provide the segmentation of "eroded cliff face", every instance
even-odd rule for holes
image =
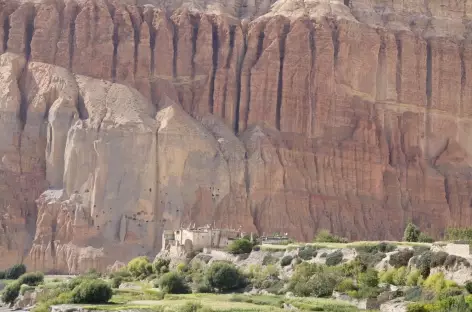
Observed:
[[[472,127],[472,53],[470,35],[472,1],[451,1],[292,1],[186,1],[48,0],[32,2],[0,1],[0,268],[23,260],[32,269],[53,272],[81,272],[92,268],[103,270],[117,260],[125,261],[142,254],[154,255],[159,250],[162,230],[190,224],[232,227],[260,233],[286,232],[299,240],[310,240],[320,228],[354,239],[400,239],[405,223],[411,219],[432,236],[439,236],[446,226],[469,226],[472,221],[471,137]]]

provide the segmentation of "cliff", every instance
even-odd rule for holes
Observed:
[[[294,0],[182,1],[55,0],[29,1],[2,1],[0,9],[0,268],[22,261],[32,269],[53,272],[80,272],[93,268],[104,270],[116,260],[125,261],[142,254],[153,255],[159,250],[162,230],[192,223],[238,228],[259,233],[286,232],[298,240],[310,240],[321,227],[352,239],[400,239],[406,222],[411,219],[432,236],[439,236],[447,226],[469,226],[472,222],[471,136],[472,130],[472,55],[471,42],[472,0],[436,1],[329,0],[303,1]]]

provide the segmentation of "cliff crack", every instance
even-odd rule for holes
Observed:
[[[396,74],[396,85],[397,101],[400,102],[401,100],[402,88],[401,83],[402,85],[402,73],[403,69],[402,64],[402,51],[403,49],[402,42],[398,34],[397,33],[395,37],[396,39],[397,53]]]
[[[35,16],[34,11],[31,17],[27,19],[26,28],[26,35],[25,54],[26,59],[27,63],[30,59],[31,55],[31,44],[34,32],[34,18]]]
[[[147,23],[149,31],[150,39],[149,37],[150,60],[149,76],[150,78],[149,84],[151,96],[151,100],[154,105],[158,106],[159,104],[156,100],[156,94],[155,89],[156,89],[155,66],[155,54],[154,56],[155,51],[156,31],[153,26],[152,19],[152,15],[148,14],[144,14],[144,19],[143,23]],[[137,57],[136,60],[137,62]]]
[[[119,28],[118,21],[116,21],[115,16],[115,9],[113,6],[109,6],[110,15],[113,22],[113,36],[112,40],[113,44],[113,48],[112,67],[111,74],[112,78],[112,82],[116,82],[117,61],[117,57],[119,40]]]
[[[242,67],[244,59],[246,54],[247,48],[247,35],[246,31],[243,30],[243,48],[242,53],[239,58],[237,62],[236,75],[236,90],[235,117],[234,130],[235,134],[239,133],[240,111],[241,89],[241,83]]]
[[[77,16],[79,12],[79,7],[75,5],[73,12],[73,16],[71,17],[70,26],[69,24],[70,29],[70,33],[69,40],[68,45],[69,43],[69,59],[68,68],[71,69],[72,67],[74,54],[75,48],[75,23]]]
[[[192,83],[191,88],[190,94],[191,92],[191,100],[189,109],[189,113],[193,112],[194,108],[195,92],[194,87],[195,75],[196,71],[195,62],[195,58],[197,50],[197,42],[199,27],[198,21],[195,20],[196,16],[192,16],[191,18],[192,22],[192,46],[191,67],[191,79]],[[210,98],[212,99],[213,97],[213,93],[209,93],[211,94]],[[214,54],[212,57],[214,63]]]
[[[333,20],[332,20],[330,24],[332,31],[333,53],[334,51],[333,60],[335,69],[336,68],[338,59],[339,49],[340,42],[339,41],[339,31],[337,23]]]
[[[218,63],[219,43],[218,33],[218,29],[216,25],[212,23],[212,70],[210,79],[209,92],[209,111],[212,115],[214,111],[214,96],[215,80]],[[192,76],[194,76],[194,69],[192,71]],[[193,63],[192,68],[195,68]],[[192,63],[193,61],[193,56],[192,58]],[[224,110],[224,105],[223,108]]]
[[[79,117],[79,119],[84,120],[88,119],[89,118],[87,110],[82,96],[79,91],[77,100],[76,107]]]
[[[4,21],[3,25],[4,29],[3,47],[4,48],[3,51],[7,51],[8,47],[8,43],[10,28],[10,20],[9,16],[7,16]]]
[[[306,132],[310,134],[315,134],[316,124],[315,126],[316,120],[317,93],[316,87],[312,86],[317,83],[316,78],[315,71],[314,69],[317,55],[316,54],[316,48],[315,31],[311,20],[308,24],[309,31],[310,49],[311,54],[310,63],[310,69],[309,78],[310,82],[308,84],[309,88],[308,93],[310,103],[309,108],[310,106],[310,116],[308,116],[309,120],[309,130]]]
[[[176,79],[177,75],[177,67],[178,47],[179,33],[178,31],[174,24],[173,24],[171,20],[170,23],[172,23],[173,29],[173,58],[172,62],[173,68],[173,78]]]
[[[451,213],[452,209],[452,205],[450,195],[449,184],[448,179],[445,175],[444,180],[444,186],[445,198],[448,205],[449,210]]]
[[[241,82],[242,78],[242,69],[245,57],[247,50],[247,33],[246,28],[243,28],[243,48],[242,53],[239,58],[237,63],[236,76],[236,95],[235,112],[236,110],[235,118],[234,131],[237,135],[238,132],[239,134],[240,112],[241,90],[242,86]]]
[[[460,99],[459,116],[463,116],[464,103],[463,102],[464,93],[466,89],[467,74],[466,71],[465,58],[464,54],[465,50],[465,42],[462,42],[460,47],[460,51],[461,71],[461,84]]]
[[[278,79],[277,96],[276,117],[275,124],[277,129],[280,130],[281,118],[281,111],[283,91],[283,71],[284,67],[285,49],[285,43],[287,35],[290,29],[290,25],[285,23],[283,30],[282,36],[279,43],[280,63],[279,75]]]
[[[426,85],[427,105],[428,108],[432,107],[431,106],[432,86],[432,49],[430,40],[428,40],[427,43],[427,68]]]

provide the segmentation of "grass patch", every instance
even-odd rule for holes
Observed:
[[[124,296],[123,291],[113,296],[110,304],[98,305],[84,305],[83,307],[90,310],[115,311],[136,309],[154,311],[180,311],[185,305],[194,303],[200,305],[213,311],[240,312],[283,312],[283,303],[291,304],[301,310],[333,312],[356,312],[360,310],[348,303],[335,301],[330,299],[312,298],[286,298],[282,296],[277,296],[259,295],[251,296],[240,294],[196,294],[174,295],[166,295],[163,300],[147,299],[143,299],[135,292],[127,292],[126,296],[127,303],[123,302]]]
[[[124,304],[128,302],[134,301],[147,300],[163,300],[163,295],[160,291],[152,289],[147,289],[143,291],[128,289],[124,290],[118,289],[113,290],[113,296],[110,300],[110,303],[115,304]]]

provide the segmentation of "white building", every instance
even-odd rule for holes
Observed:
[[[172,254],[189,253],[193,251],[199,251],[205,248],[216,249],[222,249],[229,245],[230,242],[242,236],[240,231],[229,229],[214,229],[208,226],[207,227],[186,229],[182,228],[178,230],[164,230],[162,237],[162,250],[169,250]]]

